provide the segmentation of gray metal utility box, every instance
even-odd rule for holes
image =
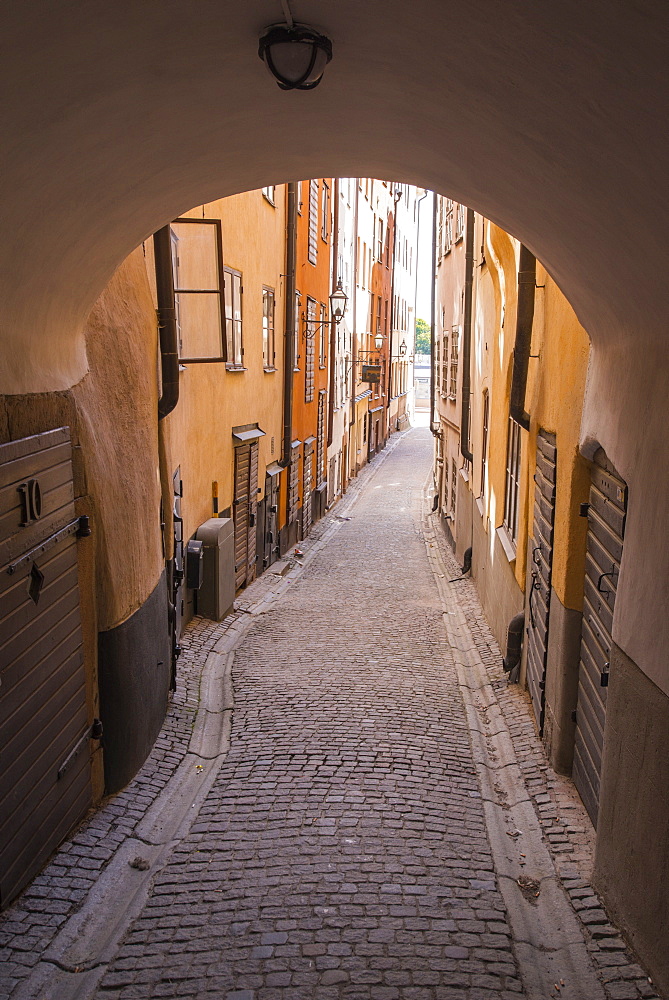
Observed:
[[[197,606],[197,613],[209,619],[219,621],[232,611],[235,595],[234,527],[232,518],[210,518],[201,525],[194,536],[204,543],[204,562],[203,583],[198,591]]]

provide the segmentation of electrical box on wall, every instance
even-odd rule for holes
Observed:
[[[186,588],[198,590],[201,588],[203,582],[204,554],[204,543],[200,540],[192,539],[188,542],[186,556]]]
[[[198,528],[195,538],[203,544],[203,581],[198,593],[197,613],[212,620],[220,621],[232,611],[235,595],[234,526],[231,518],[210,518]]]

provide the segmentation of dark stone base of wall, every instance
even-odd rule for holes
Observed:
[[[132,779],[146,759],[158,735],[166,714],[170,675],[170,639],[168,629],[168,607],[166,578],[164,572],[158,584],[143,606],[128,619],[116,628],[100,633],[98,638],[99,662],[100,713],[104,729],[105,792],[109,794],[118,791]]]
[[[669,995],[669,949],[666,944],[669,925],[669,796],[666,791],[669,771],[669,698],[613,643],[611,655],[594,880],[612,916],[621,927],[651,975],[658,992],[664,996]]]

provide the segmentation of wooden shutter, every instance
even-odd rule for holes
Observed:
[[[319,392],[318,409],[317,434],[316,467],[316,488],[320,487],[325,480],[324,469],[325,471],[325,414],[326,392],[324,389]]]
[[[555,435],[541,430],[538,435],[535,477],[535,496],[533,522],[531,579],[528,598],[529,623],[527,665],[527,684],[540,734],[543,734],[545,701],[545,683],[548,642],[550,596],[552,569],[553,539],[556,487],[556,456]]]
[[[307,316],[305,377],[305,402],[310,402],[314,399],[315,376],[315,341],[316,333],[314,324],[316,320],[316,301],[308,297],[307,302]]]
[[[248,535],[246,584],[253,581],[256,576],[256,558],[257,530],[256,526],[257,504],[258,470],[258,441],[250,443],[248,503]]]
[[[311,264],[316,265],[317,261],[318,243],[318,189],[319,184],[317,179],[312,179],[309,183],[309,217],[308,240],[308,259]]]
[[[251,446],[247,444],[235,447],[235,462],[233,516],[235,540],[235,583],[237,589],[246,583],[248,560],[250,527],[249,508],[249,475]]]
[[[308,535],[312,522],[312,498],[313,476],[312,472],[313,454],[313,443],[305,444],[304,448],[303,469],[303,495],[302,518],[302,531],[304,538]]]
[[[299,480],[299,463],[300,447],[299,443],[291,447],[291,455],[289,472],[288,493],[288,502],[287,519],[288,523],[294,522],[297,516],[298,504]]]

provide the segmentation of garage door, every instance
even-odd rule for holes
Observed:
[[[91,804],[90,757],[77,571],[77,536],[88,531],[75,516],[69,429],[62,428],[0,446],[0,900],[5,906],[36,873]]]
[[[573,779],[594,824],[597,820],[600,786],[600,778],[606,711],[606,701],[613,617],[625,526],[627,499],[627,486],[600,449],[594,457],[589,502],[585,586],[580,657]]]

